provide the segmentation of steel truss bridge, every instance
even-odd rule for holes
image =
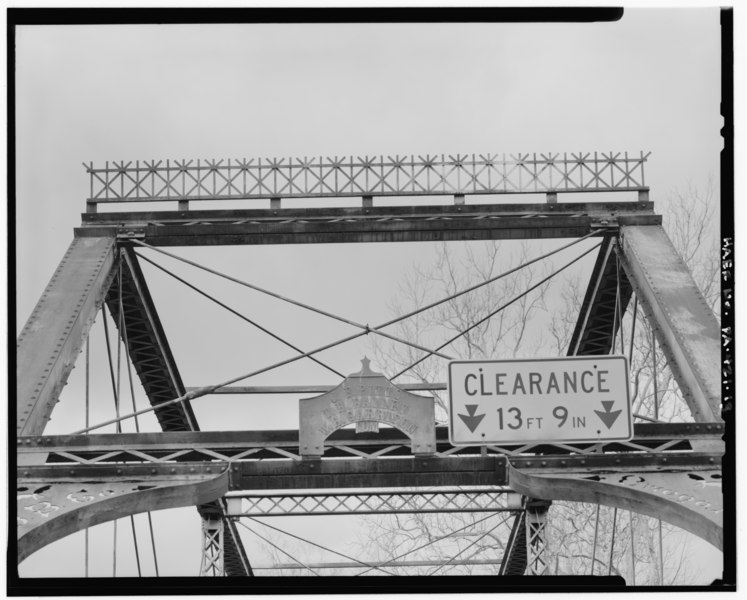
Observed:
[[[92,182],[82,224],[18,339],[16,409],[18,562],[46,544],[94,524],[157,509],[195,505],[203,520],[203,575],[251,576],[272,568],[300,569],[297,564],[261,565],[261,557],[247,556],[237,529],[248,519],[271,515],[378,514],[413,512],[506,513],[504,555],[491,561],[502,575],[547,573],[543,537],[551,500],[591,501],[664,519],[723,547],[721,376],[719,326],[654,211],[643,176],[648,154],[606,153],[507,155],[493,154],[127,162],[85,166]],[[217,385],[186,389],[141,268],[139,249],[183,246],[529,239],[596,238],[600,242],[567,355],[609,355],[620,327],[620,319],[633,295],[642,306],[693,417],[690,423],[636,423],[631,442],[454,447],[444,427],[436,427],[431,452],[415,451],[411,438],[394,428],[366,431],[337,430],[326,439],[322,456],[311,456],[300,446],[298,430],[201,432],[191,404],[207,394],[325,392],[334,386],[232,386],[265,368]],[[94,320],[105,303],[115,320],[121,340],[151,405],[135,414],[154,412],[162,432],[100,434],[94,429],[134,416],[130,414],[62,436],[43,433]],[[367,567],[377,573],[420,564],[413,559],[370,564],[348,559],[304,569]],[[195,209],[193,203],[214,200],[269,201],[269,208]],[[565,193],[621,193],[635,196],[620,202],[559,201]],[[147,203],[176,202],[176,210],[98,211],[115,203]],[[360,198],[360,205],[341,208],[318,206],[327,198]],[[505,194],[541,194],[540,203],[505,203]],[[283,207],[286,198],[316,199],[312,207]],[[400,385],[403,390],[445,389],[437,383]],[[299,353],[292,359],[311,358],[321,349],[304,352],[287,343]],[[454,198],[450,204],[426,204],[434,196]],[[365,335],[385,329],[352,323]],[[372,202],[386,196],[387,205]]]

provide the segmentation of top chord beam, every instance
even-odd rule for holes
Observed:
[[[89,210],[94,211],[97,203],[209,200],[345,197],[456,195],[579,192],[646,191],[644,169],[649,153],[632,156],[622,152],[596,153],[581,153],[412,155],[348,157],[314,157],[201,160],[115,161],[98,168],[91,163],[84,165],[90,176]]]

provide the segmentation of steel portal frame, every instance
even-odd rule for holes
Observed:
[[[716,432],[720,427],[719,369],[713,366],[719,355],[718,325],[661,227],[643,180],[643,165],[648,155],[632,158],[620,155],[518,155],[499,159],[494,155],[405,157],[223,162],[118,164],[99,170],[88,164],[92,187],[83,224],[18,339],[17,433],[19,437],[19,483],[31,478],[59,478],[66,467],[67,478],[116,476],[103,458],[87,449],[66,448],[41,434],[99,307],[105,302],[117,312],[120,284],[128,351],[153,406],[184,391],[131,245],[137,240],[156,246],[189,245],[555,238],[594,234],[604,239],[568,354],[590,354],[608,352],[617,327],[609,297],[611,288],[635,289],[651,319],[696,422]],[[239,461],[234,454],[188,467],[196,470],[229,467],[240,474],[230,479],[235,490],[245,478],[290,489],[299,486],[367,487],[415,479],[425,485],[494,485],[502,464],[498,455],[511,456],[512,468],[567,472],[589,465],[641,473],[662,468],[683,470],[718,468],[720,453],[664,453],[690,441],[670,437],[654,448],[637,439],[633,443],[642,454],[606,459],[604,447],[534,447],[484,449],[495,456],[472,457],[462,450],[440,447],[438,458],[404,463],[393,456],[409,453],[405,443],[386,444],[366,453],[350,442],[332,446],[331,453],[356,454],[363,463],[350,462],[350,473],[311,472],[329,461],[276,461],[269,471],[258,461]],[[156,472],[170,475],[163,470],[170,462],[190,459],[204,450],[194,447],[172,451],[168,458],[142,450],[122,433],[108,454],[157,464]],[[361,196],[362,207],[280,209],[281,197],[323,198]],[[198,430],[187,402],[155,409],[164,431]],[[638,192],[636,202],[606,203],[557,203],[557,192]],[[98,205],[113,202],[142,202],[165,199],[178,201],[178,211],[95,213]],[[231,199],[270,199],[270,208],[189,211],[188,200]],[[373,196],[406,196],[453,195],[453,206],[373,206]],[[508,193],[545,193],[544,204],[465,204],[464,196]],[[226,546],[225,561],[234,553],[245,575],[252,573],[235,535],[222,537],[234,540],[233,551]],[[279,450],[283,444],[247,448],[239,459]],[[48,460],[81,462],[70,474],[69,466],[45,464]],[[111,288],[120,255],[124,277]],[[126,464],[119,470],[148,469],[147,465]],[[535,548],[529,550],[530,563],[540,560]],[[617,255],[623,268],[622,279],[613,259]]]

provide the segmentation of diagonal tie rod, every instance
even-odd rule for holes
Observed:
[[[214,275],[221,277],[246,287],[308,310],[361,329],[365,334],[375,333],[381,336],[449,360],[454,359],[447,355],[431,350],[413,342],[405,340],[396,336],[382,332],[375,328],[351,320],[287,297],[272,291],[220,272],[190,260],[168,252],[138,240],[131,240],[142,246],[203,270]]]
[[[576,244],[599,232],[594,231],[585,236],[516,267],[458,293],[415,311],[391,320],[383,324],[340,339],[315,349],[243,375],[238,376],[218,384],[196,388],[177,398],[107,421],[73,432],[73,434],[81,434],[142,414],[170,405],[180,403],[212,393],[216,390],[293,362],[355,339],[384,327],[389,326],[432,307],[497,280],[510,274],[526,266]]]

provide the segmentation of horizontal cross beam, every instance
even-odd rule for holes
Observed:
[[[298,430],[277,430],[273,431],[182,432],[71,435],[21,437],[17,439],[19,464],[42,464],[46,462],[60,462],[100,463],[124,461],[156,462],[194,460],[249,460],[284,457],[300,458]],[[718,441],[723,436],[724,423],[652,423],[634,424],[634,439],[629,442],[597,442],[554,445],[550,443],[519,445],[515,444],[502,447],[453,447],[448,440],[448,429],[442,425],[436,428],[437,454],[445,456],[474,454],[483,451],[493,454],[523,454],[554,455],[585,454],[605,452],[657,452],[690,450],[697,441]],[[351,456],[410,455],[409,438],[394,428],[382,428],[376,433],[371,432],[356,434],[344,429],[331,434],[327,439],[325,457]]]
[[[353,489],[476,486],[504,486],[508,484],[507,465],[526,473],[545,474],[580,474],[591,475],[612,471],[618,473],[671,472],[680,471],[693,472],[720,469],[721,455],[714,453],[679,452],[663,455],[645,453],[631,454],[508,457],[502,456],[400,457],[395,458],[314,460],[228,461],[134,464],[129,463],[70,465],[19,466],[17,473],[19,484],[26,480],[65,482],[124,480],[153,476],[160,477],[208,476],[228,472],[229,482],[228,491],[251,490]]]
[[[226,499],[228,517],[254,517],[288,515],[345,515],[468,512],[495,512],[518,511],[522,508],[520,495],[503,488],[478,489],[401,491],[397,490],[379,490],[369,493],[348,493],[317,492],[280,494],[274,493],[267,494],[245,493],[233,494]]]
[[[661,224],[661,216],[654,214],[652,202],[630,202],[626,203],[589,203],[486,205],[399,207],[387,206],[364,208],[269,209],[201,211],[168,211],[137,213],[83,214],[83,226],[75,230],[78,237],[118,235],[120,242],[137,239],[156,246],[178,246],[382,242],[570,238],[581,237],[598,230],[602,236],[605,231],[623,225]]]

